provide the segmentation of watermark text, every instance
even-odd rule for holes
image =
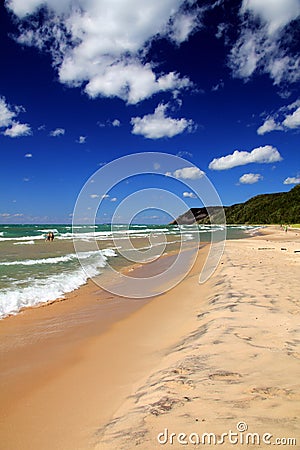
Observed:
[[[236,430],[229,430],[226,432],[219,434],[211,432],[205,432],[201,433],[193,432],[188,434],[183,432],[175,433],[166,428],[156,436],[159,444],[164,445],[168,444],[171,445],[175,445],[179,444],[184,446],[191,445],[221,445],[225,444],[238,445],[262,445],[295,446],[297,443],[296,438],[288,437],[276,437],[271,433],[267,432],[263,433],[252,432],[248,432],[248,425],[242,421],[237,423]]]

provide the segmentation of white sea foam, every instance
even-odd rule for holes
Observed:
[[[104,257],[113,257],[117,256],[116,252],[112,249],[108,248],[109,249],[102,249],[101,252]],[[91,252],[86,252],[89,253],[93,253]]]
[[[63,298],[65,294],[79,288],[82,285],[86,283],[88,277],[82,269],[79,269],[68,275],[64,273],[56,275],[53,275],[43,280],[37,280],[27,287],[23,288],[7,289],[0,292],[0,317],[4,317],[10,314],[15,314],[22,308],[36,305],[60,298]],[[91,276],[97,275],[100,270],[94,269],[89,272]]]
[[[95,276],[101,273],[101,269],[105,267],[106,263],[107,257],[117,256],[113,249],[106,249],[102,251],[81,253],[80,257],[91,257],[93,252],[97,254],[96,260],[88,266],[89,277],[84,270],[80,268],[69,272],[65,272],[58,274],[52,275],[42,279],[30,279],[29,285],[25,287],[16,287],[16,283],[12,288],[0,290],[0,319],[12,314],[17,314],[20,309],[36,305],[64,297],[65,294],[71,292],[86,283],[87,279],[91,276]],[[65,257],[60,257],[56,258],[46,258],[45,260],[53,259],[60,260]],[[37,260],[26,260],[31,262]],[[70,257],[70,255],[65,256]]]
[[[65,239],[73,239],[88,240],[97,239],[106,240],[111,239],[114,237],[118,237],[118,238],[129,235],[141,237],[147,237],[151,233],[159,234],[161,232],[169,232],[169,229],[160,229],[156,230],[147,228],[142,228],[138,230],[129,230],[125,229],[109,231],[81,232],[69,233],[71,232],[64,233],[56,237],[56,239],[64,240]]]
[[[173,232],[167,228],[155,229],[144,228],[143,229],[141,225],[140,229],[131,230],[125,229],[102,231],[76,232],[75,233],[69,232],[63,233],[59,233],[57,229],[42,229],[36,230],[44,234],[34,236],[8,237],[2,237],[0,234],[0,242],[9,241],[18,241],[39,240],[45,240],[45,233],[52,231],[55,233],[55,240],[70,240],[74,239],[87,240],[97,239],[104,240],[109,240],[113,237],[121,237],[130,235],[134,237],[135,235],[138,237],[147,237],[151,233],[159,234],[163,232],[166,234],[170,234]],[[86,228],[82,226],[82,229]],[[90,226],[86,227],[90,229]]]
[[[96,233],[92,232],[86,233],[74,233],[69,232],[59,235],[55,235],[55,239],[63,240],[82,239],[93,239],[96,237],[106,237],[108,238],[112,236],[111,232],[100,232]],[[0,237],[0,242],[9,241],[17,241],[38,240],[45,240],[45,236],[44,234],[42,235],[33,236],[11,237]]]
[[[37,259],[31,259],[16,261],[0,262],[0,266],[13,266],[17,265],[28,266],[42,264],[55,264],[69,261],[80,258],[81,259],[86,259],[92,256],[96,256],[100,258],[100,263],[104,258],[108,257],[117,256],[113,249],[105,249],[105,250],[82,252],[77,255],[76,253],[69,254],[62,256]]]
[[[36,240],[44,239],[46,238],[42,235],[40,236],[31,236],[13,237],[0,237],[0,242],[5,241],[19,241]]]
[[[147,226],[145,225],[132,225],[136,228],[147,228]],[[116,226],[115,224],[114,227]]]
[[[88,228],[97,228],[97,225],[77,225],[79,226],[73,225],[74,230],[75,229]],[[71,227],[64,227],[67,229],[71,229]]]
[[[117,230],[95,231],[84,232],[85,226],[82,226],[83,232],[68,232],[55,235],[55,240],[71,240],[73,239],[87,241],[95,239],[102,240],[110,240],[113,238],[123,239],[127,236],[144,238],[149,236],[149,233],[156,235],[163,233],[167,235],[174,234],[179,234],[186,231],[199,233],[214,232],[220,230],[224,230],[225,227],[221,226],[208,226],[210,225],[199,226],[199,231],[191,229],[196,225],[180,225],[180,227],[170,229],[166,228],[157,229],[143,228],[140,225],[140,229],[131,229],[129,230],[125,228]],[[0,242],[5,241],[17,241],[40,240],[46,239],[44,234],[43,234],[38,236],[7,237],[0,237]],[[241,226],[235,228],[248,229],[252,227]],[[44,233],[50,231],[49,229],[42,230],[41,228],[40,232],[44,231]],[[58,232],[55,228],[54,233]],[[89,225],[87,228],[91,228]]]
[[[38,229],[37,231],[45,233],[51,232],[55,233],[59,233],[57,229]]]
[[[34,240],[28,240],[30,241],[18,242],[12,244],[14,245],[30,245],[35,244]]]
[[[184,241],[193,240],[194,238],[192,233],[187,233],[183,234],[183,237],[185,238]]]

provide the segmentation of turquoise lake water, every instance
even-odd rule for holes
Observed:
[[[87,282],[88,276],[81,266],[74,248],[74,240],[85,242],[97,239],[98,251],[87,251],[80,254],[89,268],[89,276],[103,273],[107,264],[111,264],[119,267],[133,263],[125,259],[120,254],[123,240],[131,239],[139,249],[150,248],[149,236],[159,236],[163,234],[166,239],[166,252],[175,247],[181,239],[193,241],[193,229],[189,226],[177,226],[133,225],[129,227],[125,225],[116,225],[112,233],[111,225],[97,225],[93,226],[79,225],[72,230],[72,225],[0,225],[0,318],[16,313],[23,307],[35,305],[60,298],[65,294],[78,288]],[[227,239],[238,239],[248,236],[254,227],[238,226],[226,227]],[[202,242],[210,241],[212,233],[223,234],[224,228],[216,226],[199,226],[199,235]],[[45,238],[50,231],[54,233],[55,238],[53,242],[46,242]],[[113,238],[117,238],[117,246]]]

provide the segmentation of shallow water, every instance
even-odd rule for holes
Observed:
[[[0,318],[16,313],[22,308],[57,299],[85,284],[90,276],[95,276],[105,272],[108,263],[117,269],[133,263],[130,257],[130,252],[137,248],[146,255],[149,248],[153,250],[152,256],[164,254],[179,248],[181,241],[188,241],[191,245],[198,244],[198,231],[201,243],[210,241],[213,232],[215,237],[223,233],[221,227],[200,226],[196,231],[194,226],[169,226],[135,225],[128,227],[124,225],[114,226],[113,234],[110,225],[97,225],[93,226],[81,225],[73,228],[73,233],[71,225],[0,225]],[[227,228],[227,238],[236,239],[248,236],[245,232],[253,230],[253,227],[236,226]],[[74,248],[74,239],[78,250],[78,242],[83,249],[79,255],[88,267],[89,276],[82,268],[78,260],[78,256]],[[45,242],[48,231],[54,232],[55,238],[53,242]],[[122,250],[127,247],[126,256],[122,255]],[[129,241],[133,248],[128,251]],[[95,249],[95,238],[97,242],[97,249]]]

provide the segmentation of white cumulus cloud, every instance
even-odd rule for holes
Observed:
[[[90,194],[90,198],[95,199],[97,198],[106,199],[110,197],[108,194],[98,195],[100,194]],[[116,201],[117,199],[115,200],[111,199],[111,201]]]
[[[65,129],[61,128],[57,128],[55,129],[50,132],[50,136],[55,137],[61,136],[65,134]]]
[[[300,62],[299,52],[292,50],[291,44],[294,30],[290,26],[289,33],[285,33],[286,27],[290,25],[294,20],[299,19],[300,13],[300,0],[243,0],[240,11],[241,21],[240,34],[230,53],[229,64],[235,76],[241,78],[247,79],[257,72],[269,74],[275,85],[284,82],[295,82],[299,80],[300,76],[299,66]]]
[[[276,123],[273,117],[270,117],[265,120],[265,122],[257,129],[257,133],[260,135],[264,135],[266,133],[276,130],[282,130],[283,128],[280,124]]]
[[[16,116],[16,112],[13,110],[11,106],[7,104],[6,100],[4,97],[0,97],[0,127],[5,127],[9,126],[12,122],[12,119]]]
[[[22,45],[34,46],[42,50],[51,51],[53,64],[57,69],[60,81],[70,86],[83,86],[86,93],[91,97],[103,96],[108,97],[118,97],[134,105],[158,92],[180,90],[191,86],[190,80],[174,72],[158,73],[155,64],[149,59],[148,52],[151,42],[159,37],[166,37],[178,45],[188,39],[189,35],[198,27],[202,9],[198,7],[196,0],[122,0],[8,0],[5,5],[18,17],[20,32],[18,40]],[[40,14],[39,21],[34,15],[43,8],[46,12]]]
[[[22,136],[27,136],[32,134],[31,128],[30,128],[29,124],[24,124],[17,122],[15,122],[13,121],[10,127],[6,129],[3,133],[6,136],[10,136],[8,137],[14,138]]]
[[[277,32],[285,27],[289,23],[300,15],[300,5],[298,0],[263,0],[265,1],[257,0],[243,0],[242,7],[242,13],[250,12],[261,19],[267,27],[267,32],[271,35]]]
[[[120,120],[116,119],[114,119],[112,123],[112,126],[115,127],[120,127],[121,123]]]
[[[291,129],[295,129],[300,127],[300,98],[294,102],[288,105],[281,107],[277,112],[272,115],[274,116],[269,116],[261,126],[257,129],[257,133],[261,135],[270,132],[274,130],[282,130],[287,131]]]
[[[180,79],[179,75],[173,72],[157,77],[153,71],[149,63],[143,65],[136,59],[128,59],[125,61],[119,61],[114,64],[110,65],[101,73],[100,71],[92,77],[86,86],[85,91],[91,98],[95,98],[99,96],[112,97],[118,97],[126,101],[130,104],[136,104],[158,92],[179,90],[191,86],[190,81],[186,78]]]
[[[188,198],[197,198],[195,194],[192,192],[183,192],[183,197]]]
[[[183,158],[184,158],[188,159],[193,158],[193,154],[191,152],[185,151],[180,151],[176,153],[176,156]]]
[[[205,172],[204,172],[197,167],[186,167],[184,168],[175,170],[172,174],[172,172],[166,172],[165,175],[168,176],[172,176],[178,179],[189,179],[193,180],[202,178],[205,174]]]
[[[131,123],[133,126],[132,133],[138,135],[142,135],[149,139],[157,139],[165,137],[169,137],[170,138],[176,135],[181,134],[184,130],[192,131],[194,124],[192,120],[188,120],[184,118],[176,119],[166,116],[166,109],[168,108],[168,104],[162,104],[162,103],[158,105],[153,114],[149,114],[142,117],[134,117],[131,119]]]
[[[213,159],[209,165],[210,170],[225,170],[230,169],[234,167],[241,166],[251,163],[272,163],[277,162],[283,160],[278,150],[270,145],[266,145],[266,146],[253,149],[251,152],[235,150],[232,154],[228,155],[218,158]]]
[[[85,143],[87,138],[85,137],[87,136],[79,136],[78,140],[76,142],[80,144],[84,144]]]
[[[261,174],[247,173],[245,174],[244,174],[239,178],[239,182],[243,184],[253,184],[263,179],[262,175]]]
[[[294,184],[299,184],[300,182],[300,177],[288,177],[284,180],[283,184],[287,185]]]
[[[293,129],[300,127],[300,106],[291,114],[287,115],[283,122],[282,123],[286,128]]]
[[[18,122],[13,119],[18,116],[20,112],[25,112],[25,109],[21,106],[13,106],[9,105],[4,97],[0,97],[0,128],[4,128],[7,127],[3,134],[12,138],[23,136],[27,136],[32,134],[31,127],[27,124],[23,124]]]
[[[186,12],[182,14],[178,14],[172,24],[170,32],[170,36],[175,42],[179,44],[187,40],[190,34],[196,29],[199,23],[199,19],[198,12],[199,11],[195,10],[191,12]]]

